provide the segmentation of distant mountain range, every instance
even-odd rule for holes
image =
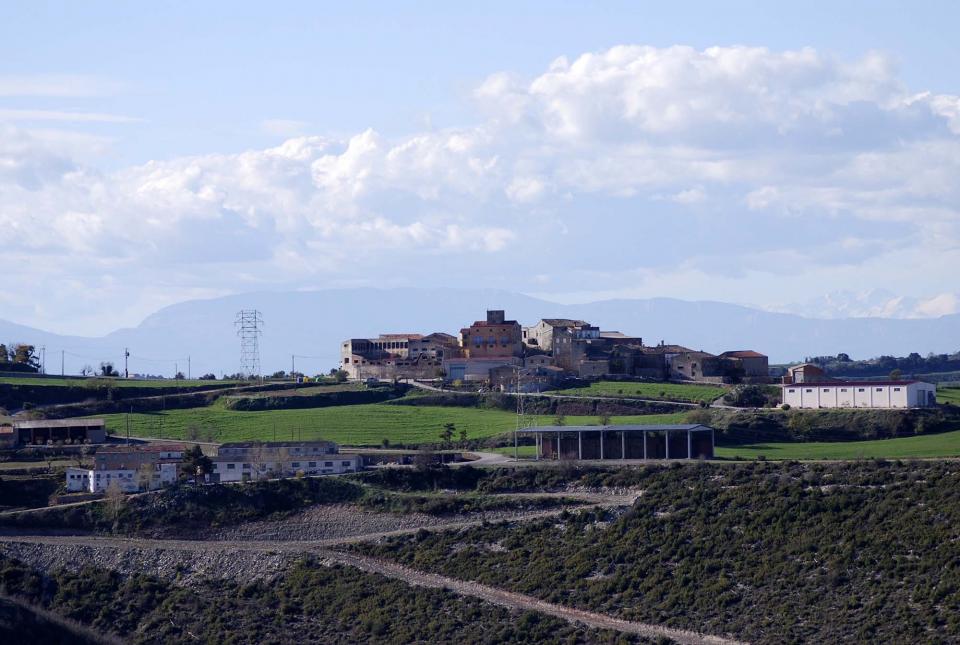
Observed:
[[[232,322],[240,309],[259,309],[265,321],[261,343],[263,371],[290,370],[292,355],[297,355],[296,368],[307,373],[325,372],[339,363],[339,342],[345,338],[375,336],[382,332],[458,332],[460,328],[485,317],[485,309],[506,309],[507,317],[528,325],[547,317],[581,318],[608,330],[617,330],[642,336],[649,346],[664,341],[713,352],[751,348],[769,355],[772,363],[796,361],[811,355],[835,355],[843,351],[854,358],[921,353],[945,353],[960,350],[960,313],[925,319],[856,318],[814,319],[717,302],[691,302],[667,298],[607,300],[583,304],[563,305],[516,293],[497,290],[404,288],[394,289],[359,288],[300,292],[265,292],[189,301],[163,308],[134,328],[119,329],[99,338],[63,336],[0,320],[0,342],[26,342],[46,347],[47,373],[60,373],[62,349],[66,373],[78,373],[83,364],[97,367],[102,360],[110,360],[122,370],[124,347],[130,348],[130,372],[172,376],[175,366],[186,374],[189,355],[192,376],[239,372],[239,342]]]

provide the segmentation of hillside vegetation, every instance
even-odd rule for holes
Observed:
[[[419,568],[536,595],[553,602],[609,613],[629,619],[733,635],[757,643],[832,642],[954,642],[960,639],[960,465],[952,462],[920,463],[860,462],[849,464],[772,464],[647,468],[615,472],[567,469],[501,476],[501,486],[515,485],[518,478],[552,478],[552,483],[631,485],[644,489],[631,511],[621,516],[598,510],[570,514],[565,520],[483,526],[454,532],[416,535],[355,548]],[[480,484],[495,485],[495,477]]]
[[[227,580],[203,580],[189,588],[146,574],[127,576],[88,566],[76,573],[62,571],[38,573],[13,560],[0,557],[0,592],[17,596],[78,622],[132,643],[182,642],[283,644],[288,643],[428,643],[451,642],[480,643],[632,643],[641,641],[612,632],[579,628],[555,618],[531,612],[516,613],[444,590],[408,586],[402,582],[340,566],[326,567],[306,559],[273,581],[243,584]]]

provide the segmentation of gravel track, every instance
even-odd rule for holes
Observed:
[[[622,620],[608,615],[571,608],[544,601],[537,598],[481,584],[414,570],[392,562],[356,554],[329,551],[323,554],[324,560],[331,564],[339,564],[401,580],[408,584],[449,590],[461,595],[473,597],[514,610],[528,610],[547,614],[574,623],[582,624],[592,628],[609,629],[651,638],[665,637],[685,645],[738,645],[743,642],[727,638],[649,624]]]
[[[213,577],[247,580],[280,576],[286,567],[304,555],[312,555],[327,566],[342,565],[400,580],[412,585],[445,589],[514,610],[540,612],[577,624],[655,638],[664,637],[686,645],[734,645],[740,642],[729,638],[620,619],[609,615],[566,607],[529,596],[473,582],[415,570],[396,563],[358,554],[332,550],[336,546],[379,540],[424,530],[433,531],[455,530],[479,525],[492,519],[493,513],[479,519],[452,519],[448,521],[421,514],[401,517],[359,509],[345,504],[308,510],[302,517],[279,522],[252,522],[245,526],[222,530],[215,533],[225,539],[200,540],[125,538],[108,536],[0,535],[0,553],[45,569],[63,567],[74,568],[89,564],[125,572],[144,572],[179,580],[186,585],[194,579]],[[592,505],[579,508],[626,506],[636,498],[636,494],[607,495],[585,492],[561,493],[567,497],[578,497]],[[559,508],[525,513],[500,513],[494,521],[527,521],[556,516],[570,509]],[[347,513],[360,515],[358,521],[335,526]]]

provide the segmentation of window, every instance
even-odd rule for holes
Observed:
[[[858,388],[858,392],[865,392],[865,388]]]
[[[813,391],[813,390],[808,388],[808,389],[804,390],[808,393],[812,393]]]
[[[894,393],[895,392],[897,392],[901,391],[901,389],[900,387],[897,387],[893,388]]]
[[[882,392],[884,388],[878,387],[876,389],[877,392]]]
[[[787,390],[789,391],[787,392],[791,393],[795,393],[796,391],[795,389],[791,388]]]
[[[848,391],[847,388],[841,388],[840,391],[842,393],[846,393]]]
[[[228,463],[227,465],[227,469],[230,470],[232,470],[236,468],[236,464],[232,463]]]
[[[313,468],[314,468],[317,466],[317,462],[313,461],[309,462],[308,463],[308,467]]]
[[[350,466],[351,464],[351,462],[349,461],[343,461],[342,464],[344,466]]]
[[[333,466],[333,462],[328,461],[324,463],[325,468],[326,467],[331,467]]]
[[[299,463],[301,462],[294,462],[290,465],[294,468],[299,468],[301,464]]]
[[[829,392],[830,390],[830,388],[822,388],[822,391],[825,392]]]
[[[244,463],[241,467],[245,470],[249,470],[251,467],[252,466],[248,463]]]

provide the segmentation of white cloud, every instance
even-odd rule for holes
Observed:
[[[702,187],[697,186],[689,189],[680,191],[671,196],[671,200],[677,203],[686,205],[695,204],[702,202],[706,199],[706,193]]]
[[[341,139],[302,135],[306,124],[277,118],[260,124],[267,133],[292,137],[274,148],[176,158],[105,172],[86,161],[84,134],[0,126],[0,228],[16,236],[21,266],[36,266],[35,258],[59,254],[58,270],[31,270],[40,283],[66,276],[90,285],[103,274],[116,275],[115,291],[141,289],[171,265],[180,268],[168,289],[224,291],[241,284],[304,286],[303,280],[355,284],[385,279],[509,287],[544,274],[543,263],[564,267],[549,273],[551,287],[568,294],[666,295],[777,302],[788,285],[804,303],[819,293],[824,280],[839,288],[885,283],[923,300],[909,310],[931,316],[957,306],[950,293],[960,240],[960,98],[904,88],[889,60],[876,52],[845,62],[811,49],[781,52],[745,47],[708,48],[623,46],[556,61],[533,79],[506,72],[492,74],[473,92],[485,115],[479,123],[391,138],[370,129]],[[126,118],[96,113],[8,110],[10,114],[44,113],[52,120]],[[923,266],[922,288],[899,274],[904,266]],[[0,78],[0,92],[27,92],[24,86]],[[890,297],[878,311],[900,311]],[[682,249],[658,241],[683,239]],[[40,84],[32,92],[55,91]]]

